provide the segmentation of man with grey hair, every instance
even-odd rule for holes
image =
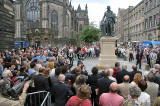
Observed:
[[[68,96],[72,96],[73,94],[68,85],[64,83],[65,79],[65,75],[64,74],[60,74],[58,78],[59,80],[59,82],[54,84],[52,87],[52,92],[55,98],[55,105],[58,106],[66,106],[64,105],[68,102],[67,101]]]
[[[123,82],[123,78],[125,75],[129,75],[130,77],[130,74],[127,70],[127,65],[123,65],[122,68],[122,70],[117,72],[117,74],[116,79],[118,84]]]
[[[65,75],[64,74],[60,74],[58,78],[60,82],[64,83],[65,79]]]
[[[108,69],[109,73],[109,79],[113,80],[113,81],[117,82],[117,81],[113,76],[113,72],[114,72],[112,68],[110,68]]]
[[[158,95],[159,85],[155,83],[154,84],[155,78],[154,74],[150,72],[147,76],[147,89],[145,90],[150,96],[151,100],[151,104],[153,104],[155,99],[156,99]]]

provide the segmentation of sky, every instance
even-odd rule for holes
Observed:
[[[111,6],[111,10],[117,15],[118,11],[118,8],[125,8],[125,9],[129,7],[130,6],[134,6],[140,2],[142,0],[71,0],[72,2],[72,4],[74,7],[76,9],[80,3],[82,9],[85,9],[85,6],[87,2],[88,8],[89,21],[92,22],[98,27],[101,20],[103,16],[107,6]]]

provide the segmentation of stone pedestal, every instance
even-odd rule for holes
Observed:
[[[115,37],[107,36],[103,36],[105,37],[101,37],[100,44],[101,42],[101,54],[100,54],[98,67],[102,69],[107,66],[112,67],[114,67],[115,62],[117,62],[117,58],[115,54],[115,44],[116,38]]]

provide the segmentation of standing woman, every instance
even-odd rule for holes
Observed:
[[[95,92],[97,81],[100,77],[98,73],[98,68],[97,67],[93,67],[92,70],[92,74],[88,76],[88,78],[87,82],[91,88],[92,92],[91,97],[92,105],[94,102],[95,106],[96,106],[95,102],[96,104],[96,92]]]
[[[78,91],[76,95],[77,96],[73,96],[70,98],[65,106],[92,106],[91,101],[88,99],[91,97],[89,87],[86,85],[81,85],[80,89],[79,87],[78,90]]]

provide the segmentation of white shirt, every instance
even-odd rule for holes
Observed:
[[[53,77],[55,74],[55,69],[52,69],[49,75],[51,77]]]
[[[113,81],[117,82],[117,81],[114,77],[110,76],[109,75],[109,79],[113,80]]]
[[[151,106],[150,95],[145,92],[141,92],[141,94],[138,99],[139,102],[145,104],[145,106]]]

